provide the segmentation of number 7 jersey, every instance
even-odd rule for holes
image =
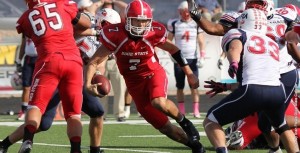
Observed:
[[[65,59],[69,60],[73,60],[81,62],[80,53],[76,45],[75,40],[73,36],[73,26],[71,22],[77,15],[77,7],[75,1],[57,0],[55,2],[43,3],[36,6],[32,9],[30,9],[23,13],[19,19],[16,24],[16,28],[18,33],[24,33],[24,35],[32,39],[36,47],[40,61],[43,61],[51,58],[50,54],[59,52],[63,55]]]
[[[237,81],[242,83],[242,85],[249,84],[254,84],[274,86],[280,86],[280,71],[279,52],[279,48],[277,43],[273,40],[265,35],[260,34],[240,29],[233,29],[227,32],[222,40],[222,45],[223,51],[228,51],[229,43],[233,40],[237,39],[241,41],[243,45],[243,50],[241,54],[239,65],[239,72],[242,74],[236,74],[239,76]]]
[[[143,78],[152,74],[154,70],[162,69],[162,67],[159,63],[154,47],[160,44],[165,43],[167,34],[166,28],[161,24],[157,22],[152,22],[152,28],[146,36],[132,38],[129,33],[129,32],[125,30],[125,25],[124,23],[108,25],[103,28],[99,37],[99,39],[104,46],[115,54],[116,60],[121,74],[122,74],[126,80],[128,77],[137,79],[138,78]]]

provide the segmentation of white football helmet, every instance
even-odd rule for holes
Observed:
[[[178,9],[181,19],[185,21],[190,19],[191,18],[188,10],[188,2],[187,1],[183,1],[179,4]]]
[[[250,8],[252,9],[248,9],[243,12],[238,19],[238,28],[254,32],[262,34],[266,34],[267,32],[267,18],[263,11],[256,9]]]
[[[121,22],[121,19],[119,13],[114,10],[110,8],[105,8],[103,9],[102,9],[96,13],[95,17],[96,21],[96,26],[100,28],[101,29],[105,24],[106,21],[109,24],[116,24]]]
[[[246,0],[246,8],[244,9],[254,8],[264,11],[267,17],[272,16],[270,15],[274,14],[274,1],[272,0]]]
[[[22,78],[21,73],[15,72],[11,77],[10,79],[11,85],[13,88],[13,89],[18,90],[22,90],[23,87],[22,82]]]
[[[152,23],[152,18],[153,18],[152,14],[152,10],[148,3],[142,0],[133,0],[133,1],[129,3],[126,9],[126,23],[125,28],[131,35],[139,37],[146,36],[151,29]],[[147,22],[145,26],[137,25],[133,25],[132,23],[132,19],[136,19],[139,20]]]
[[[245,9],[246,3],[245,2],[241,2],[238,6],[237,12],[238,11],[240,13],[242,13]]]

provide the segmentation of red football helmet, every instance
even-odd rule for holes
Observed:
[[[141,37],[147,35],[151,28],[152,22],[152,18],[153,18],[152,14],[152,10],[150,6],[145,1],[139,0],[135,0],[128,4],[128,5],[126,9],[126,23],[125,27],[127,31],[129,31],[131,35]]]
[[[267,16],[271,16],[274,12],[274,4],[273,0],[246,0],[246,5],[245,9],[254,8],[264,11]]]
[[[58,0],[25,0],[26,3],[29,9],[31,9],[37,6],[43,5],[45,2],[51,2],[60,1]]]

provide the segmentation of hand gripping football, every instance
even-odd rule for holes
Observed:
[[[109,94],[111,88],[110,81],[104,76],[99,74],[95,74],[92,79],[91,83],[93,84],[102,83],[102,84],[97,86],[97,89],[99,94],[104,96]]]

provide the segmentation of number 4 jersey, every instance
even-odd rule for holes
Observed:
[[[240,72],[242,72],[241,77],[242,78],[238,78],[238,82],[242,82],[242,85],[249,84],[254,84],[276,86],[280,86],[280,71],[279,52],[279,48],[277,43],[273,40],[265,35],[260,34],[240,29],[232,29],[223,37],[222,42],[222,47],[224,51],[228,51],[229,43],[233,40],[237,39],[241,41],[243,45],[243,50],[241,54],[240,65],[242,69]]]
[[[36,47],[40,61],[47,61],[52,56],[48,56],[56,52],[62,54],[66,60],[72,60],[76,61],[81,62],[80,53],[76,45],[75,40],[73,36],[73,27],[71,23],[72,19],[76,18],[77,12],[77,7],[75,1],[56,0],[58,1],[49,3],[45,2],[35,6],[35,7],[24,12],[17,22],[16,27],[18,33],[24,33],[24,35],[32,39]]]

